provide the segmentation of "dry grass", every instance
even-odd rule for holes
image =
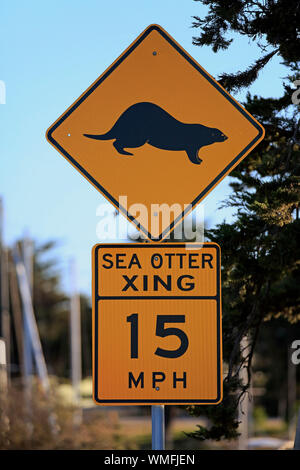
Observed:
[[[44,395],[38,383],[34,383],[32,393],[33,398],[30,405],[26,405],[24,388],[19,381],[13,381],[6,394],[2,394],[0,405],[0,449],[20,450],[25,449],[117,449],[126,447],[126,443],[120,434],[118,423],[106,417],[101,412],[88,416],[80,425],[73,422],[81,414],[73,406],[67,405],[52,392],[50,400]]]

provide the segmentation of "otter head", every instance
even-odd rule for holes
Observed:
[[[211,137],[213,142],[223,142],[229,138],[223,133],[223,132],[216,128],[213,128],[211,131]]]

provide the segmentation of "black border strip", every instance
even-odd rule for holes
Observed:
[[[136,299],[151,300],[176,299],[185,300],[183,299],[195,300],[199,299],[200,300],[217,300],[217,296],[124,296],[97,296],[96,294],[96,299],[97,301],[102,300],[132,300]]]
[[[184,299],[211,299],[216,300],[217,304],[217,397],[213,400],[204,399],[168,400],[163,399],[153,400],[142,399],[128,400],[117,399],[111,400],[102,400],[98,398],[99,393],[98,386],[98,347],[99,343],[98,330],[98,302],[103,300],[112,299],[120,300],[120,297],[99,296],[95,295],[93,306],[94,324],[94,355],[93,394],[95,402],[102,405],[107,404],[132,404],[149,405],[157,403],[161,403],[170,404],[174,403],[179,404],[216,404],[220,401],[221,395],[221,340],[221,326],[220,322],[221,310],[221,296],[220,273],[220,247],[216,244],[210,243],[199,244],[199,248],[203,248],[207,247],[216,249],[217,267],[217,296],[200,297],[202,296],[180,297],[167,297],[163,296],[159,297],[147,296],[143,297],[139,296],[121,297],[122,300],[139,299],[159,299],[163,298],[171,300]],[[94,257],[93,284],[95,294],[98,290],[98,253],[101,248],[138,248],[153,248],[153,244],[100,244],[95,247]],[[170,248],[174,249],[186,247],[189,244],[181,243],[162,243],[164,244],[155,245],[155,249],[164,248]],[[197,243],[192,245],[197,248]]]
[[[74,166],[78,168],[91,183],[103,194],[132,222],[136,225],[138,229],[142,232],[151,240],[160,241],[170,233],[178,222],[184,218],[190,211],[210,190],[235,164],[249,149],[255,145],[258,140],[262,137],[264,132],[262,127],[217,83],[191,58],[187,54],[184,50],[179,47],[158,25],[151,25],[145,31],[138,40],[135,41],[132,45],[107,71],[104,75],[97,80],[91,88],[87,90],[79,100],[74,103],[70,108],[47,132],[47,138]],[[202,75],[257,129],[259,133],[219,174],[192,202],[189,207],[184,210],[158,237],[152,238],[151,233],[145,228],[131,215],[119,203],[109,192],[86,171],[52,136],[57,127],[92,93],[141,43],[154,29]]]

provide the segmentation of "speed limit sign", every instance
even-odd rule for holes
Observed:
[[[98,244],[93,249],[93,365],[94,399],[97,404],[219,404],[222,398],[221,296],[220,287],[220,247],[214,243],[195,244],[173,243],[144,243],[140,244]]]

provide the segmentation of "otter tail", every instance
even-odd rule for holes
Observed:
[[[83,134],[85,137],[97,140],[110,140],[115,138],[114,134],[113,136],[112,128],[111,130],[104,134],[95,135],[91,134]]]

